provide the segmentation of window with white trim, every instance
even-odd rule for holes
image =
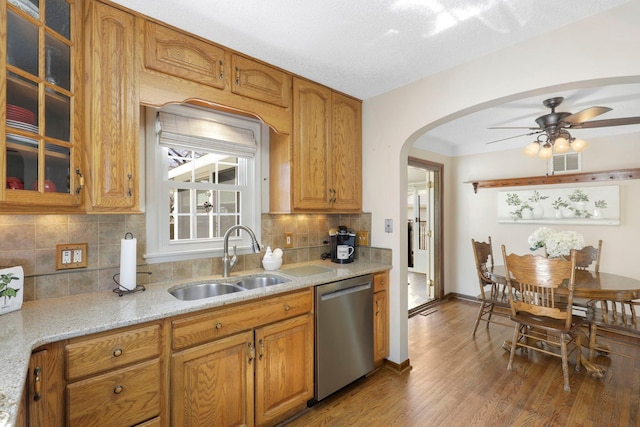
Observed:
[[[231,226],[241,224],[250,227],[260,240],[260,201],[259,162],[262,124],[256,120],[235,116],[198,107],[182,105],[172,105],[158,110],[148,109],[147,120],[147,251],[145,257],[149,263],[204,257],[222,256],[223,235]],[[237,253],[251,252],[251,239],[244,230],[238,230],[230,237],[230,247],[237,246]]]

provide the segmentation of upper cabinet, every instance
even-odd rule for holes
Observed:
[[[0,178],[7,184],[0,187],[0,205],[4,211],[16,211],[37,212],[52,206],[62,211],[73,211],[81,205],[81,173],[79,146],[80,133],[78,112],[81,72],[78,48],[81,33],[79,2],[60,0],[41,0],[37,2],[26,0],[8,0],[0,3],[0,43],[7,48],[0,59],[0,114],[7,119],[0,124],[0,149],[4,154],[0,159]]]
[[[266,102],[281,107],[289,107],[291,100],[291,93],[292,77],[284,72],[239,55],[233,54],[232,59],[233,75],[232,92],[244,96],[260,101]]]
[[[146,21],[145,26],[145,40],[144,63],[147,68],[219,89],[225,89],[227,78],[225,61],[225,52],[222,48],[152,22]]]
[[[137,212],[139,201],[139,126],[138,75],[135,60],[135,18],[131,14],[98,2],[87,2],[85,29],[85,71],[87,78],[85,144],[89,175],[87,179],[89,188],[87,210],[98,212]]]
[[[292,164],[290,180],[291,192],[291,211],[357,212],[361,211],[361,187],[362,183],[361,148],[361,102],[333,91],[321,85],[303,79],[294,79],[293,88],[293,138],[292,151],[288,156]],[[278,147],[274,147],[271,152],[274,154],[271,179],[278,179],[274,174],[274,168],[282,169],[280,162],[287,161],[286,157],[277,153]],[[274,206],[282,206],[281,201],[274,200]],[[276,193],[271,199],[280,197]]]

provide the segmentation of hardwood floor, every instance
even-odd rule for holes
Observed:
[[[574,369],[575,365],[570,363],[570,393],[564,393],[560,358],[548,356],[527,356],[517,353],[513,371],[507,371],[508,353],[501,348],[502,342],[512,336],[513,328],[491,324],[488,329],[480,326],[474,341],[471,334],[478,306],[473,302],[452,300],[439,305],[427,316],[417,315],[409,319],[409,356],[413,370],[401,375],[384,368],[327,398],[284,425],[288,427],[309,426],[368,426],[577,426],[592,427],[640,425],[640,362],[629,358],[600,356],[596,361],[608,369],[603,380],[592,379],[583,367],[578,373]]]

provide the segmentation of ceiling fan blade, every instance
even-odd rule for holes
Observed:
[[[594,106],[570,115],[563,118],[562,122],[573,124],[579,124],[612,110],[611,108]]]
[[[542,130],[538,130],[538,131],[509,137],[492,141],[486,143],[487,145],[490,144],[507,140],[521,137],[525,136],[529,136],[541,133],[544,131]]]
[[[595,128],[603,127],[627,125],[640,124],[640,117],[629,117],[625,118],[611,119],[591,121],[576,124],[569,127],[572,129]]]
[[[541,129],[538,127],[489,127],[486,129],[525,129],[534,130],[536,131]]]

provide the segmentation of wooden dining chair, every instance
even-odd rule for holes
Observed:
[[[598,243],[597,248],[593,246],[586,246],[581,249],[576,250],[576,268],[582,270],[589,270],[592,264],[595,263],[594,267],[594,271],[599,273],[600,263],[600,259],[602,247],[602,240],[599,240]]]
[[[591,245],[583,247],[582,249],[576,250],[576,269],[581,270],[590,270],[593,264],[593,271],[599,272],[600,264],[600,259],[602,247],[602,240],[599,240],[597,247]],[[576,298],[573,303],[575,307],[581,315],[586,315],[587,307],[589,300],[584,298]]]
[[[561,358],[564,381],[564,390],[569,392],[568,357],[576,351],[576,371],[580,370],[581,356],[581,337],[580,330],[585,318],[572,315],[576,256],[575,250],[571,251],[570,261],[560,258],[551,258],[530,254],[525,255],[507,254],[504,244],[502,245],[511,314],[510,318],[515,322],[515,326],[507,370],[511,370],[517,347],[535,351]],[[557,291],[566,282],[566,287],[561,294]],[[574,348],[567,352],[570,345]],[[560,346],[560,355],[556,350]]]
[[[497,322],[492,319],[494,314],[504,318],[508,317],[508,305],[506,289],[506,283],[498,283],[493,281],[489,273],[493,266],[494,260],[492,249],[491,237],[489,235],[488,242],[479,242],[472,239],[472,243],[480,292],[477,298],[480,302],[480,306],[473,330],[472,337],[475,337],[476,332],[480,322],[485,321],[488,328],[489,323],[497,323],[507,326],[511,326],[506,323]]]
[[[615,301],[591,300],[588,304],[586,318],[589,323],[589,360],[594,361],[596,352],[607,355],[611,354],[640,360],[640,326],[638,319],[637,310],[640,310],[640,302],[634,301]],[[613,348],[607,344],[614,344]]]

